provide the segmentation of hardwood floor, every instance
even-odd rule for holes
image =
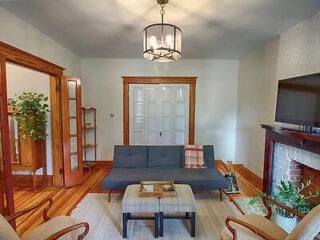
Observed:
[[[87,193],[99,193],[103,192],[101,185],[103,178],[107,175],[110,170],[108,169],[98,168],[100,169],[92,169],[91,174],[87,173],[85,177],[86,179],[82,185],[67,189],[50,187],[42,188],[35,192],[32,190],[32,186],[20,183],[14,183],[14,198],[16,211],[22,210],[44,199],[49,196],[53,197],[54,202],[53,206],[49,212],[49,216],[52,217],[62,215],[68,215],[76,206]],[[17,233],[21,236],[23,236],[35,227],[39,225],[43,222],[41,208],[33,213],[18,218],[17,223]],[[261,190],[251,182],[245,178],[245,176],[241,175],[241,171],[236,171],[236,174],[241,193],[239,194],[235,194],[231,197],[247,197],[256,196]],[[226,170],[218,166],[216,167],[224,174]]]

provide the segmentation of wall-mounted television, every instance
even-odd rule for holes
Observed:
[[[275,121],[280,122],[308,126],[320,127],[320,73],[310,75],[281,80],[278,83],[278,88],[277,101]]]

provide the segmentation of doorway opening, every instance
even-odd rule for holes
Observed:
[[[35,141],[32,139],[23,140],[18,133],[18,123],[15,119],[15,109],[9,109],[9,130],[10,148],[13,177],[13,183],[14,187],[26,189],[32,188],[34,191],[44,186],[52,186],[52,174],[53,176],[52,165],[53,161],[52,156],[52,140],[51,111],[46,113],[46,120],[47,122],[45,132],[47,135],[45,141]],[[29,93],[42,94],[49,99],[42,104],[47,104],[50,110],[50,80],[49,75],[10,63],[6,63],[7,83],[7,93],[8,103],[12,100],[16,100],[24,93],[28,94]]]
[[[129,77],[125,76],[123,80],[123,141],[124,145],[135,144],[194,144],[195,108],[196,81],[196,77]]]

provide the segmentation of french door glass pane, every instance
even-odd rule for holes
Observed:
[[[134,110],[134,116],[142,116],[143,114],[143,104],[139,102],[136,102],[133,108]]]
[[[185,116],[185,109],[186,105],[184,101],[183,103],[176,103],[176,116]]]
[[[183,131],[177,131],[176,134],[176,144],[185,144],[185,132]]]
[[[133,137],[134,140],[134,144],[144,144],[143,132],[141,131],[135,131],[133,132],[134,136],[133,135],[134,139]]]
[[[184,131],[185,129],[185,118],[183,117],[176,117],[176,129],[177,131],[182,130]]]
[[[71,155],[71,171],[77,171],[79,170],[78,155]]]
[[[179,87],[178,87],[176,89],[176,101],[185,101],[186,97],[186,95],[185,95],[186,93],[185,88]]]
[[[139,130],[142,131],[143,129],[143,118],[140,116],[136,116],[134,117],[133,118],[133,127],[135,130]]]
[[[135,87],[133,90],[133,101],[136,102],[142,102],[143,100],[143,88],[139,87]]]
[[[76,81],[68,81],[69,91],[69,98],[76,98]]]
[[[76,104],[77,104],[76,100],[69,100],[69,115],[71,116],[75,116],[77,115],[77,111]]]
[[[156,131],[157,129],[157,118],[155,117],[148,117],[147,120],[147,128],[145,128],[149,131]]]
[[[70,152],[72,153],[77,152],[77,137],[71,137],[70,140]]]
[[[70,121],[70,135],[74,135],[77,134],[77,120],[73,118],[71,118]]]
[[[154,132],[148,131],[147,134],[147,144],[157,144],[157,139],[158,135],[156,134],[158,134],[155,130]]]

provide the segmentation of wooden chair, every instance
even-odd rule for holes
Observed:
[[[252,214],[244,215],[238,218],[230,217],[226,218],[226,227],[222,230],[221,235],[221,240],[259,240],[263,239],[270,240],[293,240],[297,239],[302,240],[311,240],[315,238],[320,231],[320,205],[314,208],[306,215],[299,212],[282,204],[267,196],[263,198],[263,202],[266,207],[268,211],[267,216],[263,217],[258,215]],[[302,219],[293,230],[291,233],[288,233],[280,227],[269,220],[272,214],[272,210],[270,206],[266,202],[267,200],[281,207],[297,216],[302,218]]]
[[[73,218],[69,216],[60,216],[50,219],[47,215],[48,210],[49,210],[53,203],[52,198],[47,198],[35,205],[5,218],[0,214],[0,240],[29,240],[33,239],[42,240],[54,240],[58,239],[69,240],[73,239],[82,240],[87,234],[89,230],[89,226],[88,223],[84,222],[79,223]],[[9,222],[31,211],[41,207],[48,202],[48,206],[44,208],[43,214],[43,218],[45,222],[30,232],[22,238],[20,238],[11,226]],[[83,228],[83,230],[80,229]]]

